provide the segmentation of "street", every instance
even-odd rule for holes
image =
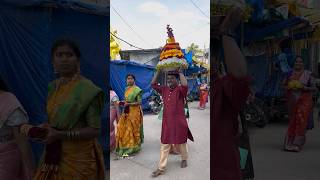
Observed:
[[[179,155],[170,155],[168,162],[166,173],[156,178],[160,180],[210,180],[210,116],[209,105],[206,110],[198,110],[197,108],[198,102],[193,102],[189,103],[190,111],[189,127],[194,136],[195,142],[188,141],[188,150],[189,152],[188,167],[184,169],[180,168],[180,162],[181,160]],[[148,115],[150,114],[144,116],[144,130],[145,140],[141,152],[131,159],[114,160],[114,154],[111,155],[111,163],[110,174],[111,180],[140,180],[153,179],[150,174],[156,169],[159,160],[160,152],[161,121],[158,120],[156,115]]]
[[[287,128],[288,122],[277,122],[267,125],[264,129],[254,128],[250,128],[251,145],[253,153],[254,168],[255,174],[255,180],[320,180],[320,175],[319,171],[320,163],[320,130],[318,122],[315,122],[315,128],[307,133],[307,140],[303,150],[299,153],[286,152],[282,150],[284,138]]]
[[[277,180],[319,180],[320,154],[320,130],[318,122],[315,122],[315,129],[307,133],[307,141],[302,152],[298,153],[285,152],[282,150],[284,137],[287,127],[287,122],[276,122],[268,124],[265,128],[261,128],[250,127],[250,140],[252,151],[255,175],[255,180],[268,180],[272,179]],[[209,144],[210,140],[209,136],[210,130],[210,116],[209,109],[202,111],[196,109],[198,102],[189,103],[191,116],[189,123],[190,127],[195,139],[194,143],[188,141],[189,159],[188,166],[185,170],[180,168],[180,156],[170,155],[166,173],[156,178],[160,180],[194,180],[192,179],[206,180],[210,178],[210,148]],[[113,160],[114,154],[111,155],[111,170],[110,172],[111,180],[141,180],[154,179],[150,177],[152,171],[156,169],[159,158],[161,124],[156,115],[144,115],[144,125],[145,141],[142,147],[142,151],[137,155],[131,159],[117,160]]]

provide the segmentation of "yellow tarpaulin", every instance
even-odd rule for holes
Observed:
[[[300,10],[301,16],[305,17],[311,24],[315,26],[320,24],[320,10],[307,8],[301,7],[298,9]]]
[[[194,63],[203,67],[209,70],[210,68],[210,66],[206,63],[202,61],[195,59],[193,59],[193,61]]]
[[[316,7],[318,2],[317,1],[319,0],[274,0],[273,3],[274,4],[296,4],[296,5],[308,8],[314,8]]]
[[[229,12],[231,8],[236,7],[240,8],[243,11],[242,18],[244,21],[248,21],[250,18],[253,11],[253,8],[250,6],[246,4],[244,0],[215,0],[211,1],[211,16],[224,16]]]
[[[314,41],[320,41],[320,29],[318,26],[313,33],[312,38],[311,40]]]

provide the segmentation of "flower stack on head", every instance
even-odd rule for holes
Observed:
[[[184,58],[184,55],[180,48],[179,43],[175,42],[175,39],[172,30],[169,25],[167,25],[167,29],[168,37],[166,44],[163,48],[160,55],[160,60],[156,67],[157,70],[166,71],[164,72],[174,71],[178,69],[186,69],[188,68],[188,64]]]

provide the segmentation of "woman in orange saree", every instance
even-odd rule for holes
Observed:
[[[86,180],[105,180],[105,169],[102,149],[97,139],[99,135],[99,131],[101,122],[101,115],[104,102],[104,95],[101,89],[94,85],[91,81],[80,75],[79,67],[80,57],[80,50],[74,42],[67,40],[60,40],[53,45],[52,54],[54,69],[59,78],[49,84],[48,91],[47,105],[48,123],[41,126],[42,129],[47,129],[47,133],[44,138],[40,138],[42,143],[46,144],[44,153],[42,159],[33,179],[36,180],[67,180],[71,179]],[[31,132],[33,127],[28,130],[26,126],[27,135],[41,137],[37,132]]]
[[[117,158],[127,157],[136,153],[140,151],[144,138],[143,129],[143,114],[141,106],[142,96],[142,91],[139,87],[135,85],[135,76],[129,73],[126,78],[127,82],[127,87],[125,93],[125,101],[119,104],[125,106],[124,111],[121,116],[118,123],[116,135],[116,150]]]
[[[208,99],[209,89],[208,91],[208,86],[203,79],[202,83],[199,88],[200,92],[200,97],[199,108],[200,110],[204,110],[206,108],[206,104]]]
[[[301,152],[302,148],[305,143],[306,136],[305,136],[307,129],[309,119],[312,112],[313,106],[312,91],[315,91],[316,89],[314,85],[312,75],[311,77],[311,72],[304,69],[303,59],[301,57],[297,57],[295,61],[293,72],[290,74],[288,79],[286,83],[287,85],[287,91],[289,114],[290,120],[289,125],[285,139],[284,148],[285,151]]]

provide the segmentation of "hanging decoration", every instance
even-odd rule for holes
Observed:
[[[117,41],[113,35],[117,35],[117,31],[115,29],[114,32],[111,28],[110,31],[113,34],[110,34],[110,60],[115,60],[120,59],[120,55],[119,52],[121,51],[120,47],[120,43]]]

